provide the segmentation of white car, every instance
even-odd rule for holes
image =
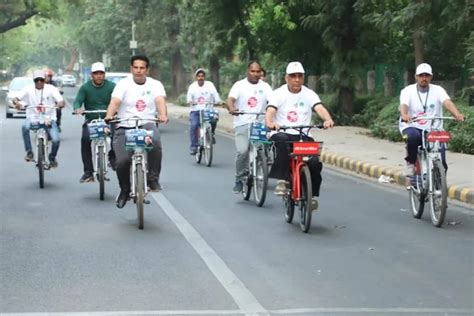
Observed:
[[[131,73],[123,72],[106,72],[105,77],[106,79],[115,83],[115,84],[122,79],[127,77],[131,75]]]
[[[73,76],[75,75],[65,74],[61,76],[61,85],[64,86],[68,86],[75,87],[76,85],[76,78]]]
[[[25,87],[29,85],[33,85],[34,83],[32,77],[16,77],[10,82],[9,87],[2,89],[6,91],[6,97],[5,101],[6,105],[6,118],[19,117],[26,117],[25,109],[17,110],[15,107],[12,102],[11,102],[13,98],[18,96],[19,92]],[[28,104],[24,105],[28,107]]]

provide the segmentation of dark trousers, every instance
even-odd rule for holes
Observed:
[[[297,135],[293,135],[285,133],[277,133],[270,138],[274,143],[276,150],[276,157],[269,174],[269,177],[282,180],[291,181],[290,166],[290,158],[289,141],[298,141],[300,137]],[[317,157],[311,157],[307,162],[311,175],[313,196],[319,196],[319,193],[322,180],[321,174],[322,164]],[[313,139],[309,137],[303,137],[304,140],[313,141]]]
[[[190,139],[191,143],[190,148],[192,150],[196,149],[198,146],[198,139],[199,141],[198,135],[199,121],[199,115],[200,111],[191,111],[189,115],[190,127]],[[212,132],[214,134],[217,124],[217,120],[210,120]]]
[[[116,170],[121,190],[130,190],[131,186],[130,181],[130,174],[131,158],[134,152],[127,151],[125,147],[125,135],[126,129],[120,127],[115,130],[113,142],[113,146],[116,157]],[[159,131],[155,123],[147,123],[140,127],[147,130],[151,130],[154,132],[152,140],[153,144],[152,150],[148,151],[147,156],[148,171],[147,178],[148,181],[159,181],[160,171],[161,171],[162,149]]]
[[[408,127],[402,131],[402,133],[406,142],[407,155],[405,159],[408,163],[415,164],[417,159],[418,147],[422,145],[422,130],[414,127]],[[441,146],[440,153],[441,152],[442,162],[446,172],[448,168],[446,161],[446,151],[444,146]]]
[[[92,175],[94,171],[93,164],[92,151],[91,147],[93,142],[90,139],[89,130],[87,124],[90,122],[86,120],[82,126],[81,147],[81,155],[84,168],[84,173]],[[108,154],[109,161],[115,159],[115,154],[113,150],[113,142],[111,142],[111,147]],[[111,127],[111,137],[113,140],[113,131],[114,133],[113,127]]]
[[[61,125],[62,112],[62,108],[56,108],[56,113],[57,119],[56,123],[57,121],[57,126],[60,127]]]

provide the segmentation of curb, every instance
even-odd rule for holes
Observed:
[[[377,165],[358,160],[328,152],[323,152],[321,155],[321,161],[330,165],[374,178],[378,178],[383,175],[387,176],[393,179],[395,183],[406,187],[406,178],[400,169]],[[448,197],[462,202],[474,205],[474,188],[463,187],[458,185],[450,185],[448,188]]]

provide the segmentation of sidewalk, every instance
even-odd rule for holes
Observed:
[[[379,179],[382,175],[386,176],[384,180],[397,183],[404,186],[406,180],[403,174],[405,150],[403,143],[396,143],[368,136],[368,129],[354,127],[342,126],[327,130],[316,130],[313,134],[316,139],[324,142],[321,158],[324,163]],[[461,154],[448,151],[447,155],[448,167],[448,197],[454,199],[474,205],[474,155]],[[227,113],[227,109],[219,108],[220,114],[218,130],[228,133],[233,134],[232,122],[234,118]],[[188,119],[189,108],[168,103],[169,118]]]

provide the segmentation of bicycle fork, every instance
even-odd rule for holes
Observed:
[[[137,187],[136,188],[137,182],[136,175],[137,169],[137,165],[140,164],[143,174],[144,184],[143,182],[144,188],[143,187],[145,196],[148,192],[146,182],[147,184],[147,173],[146,160],[143,152],[134,153],[134,154],[132,158],[132,166],[131,164],[132,170],[131,192],[131,197],[134,198],[136,197]]]
[[[49,169],[49,165],[46,162],[46,157],[48,153],[48,139],[47,132],[43,129],[41,129],[37,131],[36,144],[36,166],[38,166],[39,160],[39,153],[41,149],[43,152],[43,158],[42,156],[43,161],[42,161],[44,169]],[[40,140],[43,140],[42,145],[43,143],[43,148],[40,148]]]

